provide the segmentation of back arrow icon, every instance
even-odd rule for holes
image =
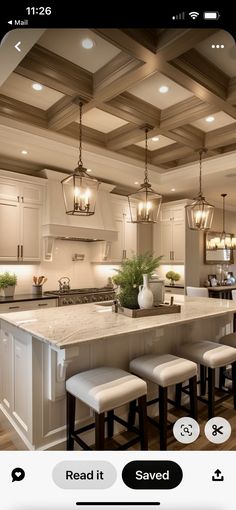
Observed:
[[[14,46],[17,50],[17,51],[21,52],[21,49],[18,47],[21,45],[21,41],[20,41]]]

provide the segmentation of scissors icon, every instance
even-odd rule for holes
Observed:
[[[223,426],[217,427],[217,425],[216,424],[212,425],[213,432],[212,430],[212,436],[215,436],[213,437],[217,436],[218,433],[222,435],[223,435],[222,428],[223,430]]]

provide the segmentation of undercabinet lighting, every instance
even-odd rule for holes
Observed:
[[[87,173],[91,173],[92,171],[92,170],[88,168],[87,171]]]
[[[93,48],[95,44],[93,40],[90,38],[87,38],[83,39],[81,43],[83,47],[83,48],[88,50]]]
[[[159,88],[159,92],[165,94],[163,93],[167,93],[169,91],[169,87],[164,85]]]
[[[32,88],[36,91],[40,91],[44,88],[43,87],[42,85],[38,83],[34,83],[32,86]]]
[[[28,151],[27,150],[23,150],[22,149],[21,154],[26,155],[28,154]]]
[[[134,183],[135,185],[139,185],[139,181],[135,181]]]
[[[154,142],[158,142],[159,141],[159,137],[157,136],[153,137],[150,139]]]
[[[171,189],[172,193],[173,192],[177,190],[174,188]]]
[[[214,122],[215,118],[214,116],[209,116],[205,119],[207,123],[208,121],[209,123]]]

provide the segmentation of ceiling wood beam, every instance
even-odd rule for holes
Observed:
[[[111,150],[119,150],[130,145],[143,141],[145,138],[145,132],[143,126],[132,128],[131,129],[129,124],[128,126],[123,126],[112,132],[108,135],[107,148]],[[148,131],[148,138],[158,135],[160,131],[159,127]]]
[[[234,118],[236,118],[236,108],[223,99],[215,93],[210,90],[204,85],[198,82],[197,79],[187,74],[183,71],[177,68],[173,65],[163,61],[160,65],[160,71],[180,85],[190,91],[196,96],[203,101],[215,107],[216,111],[223,111]]]
[[[207,147],[212,149],[229,145],[236,143],[236,122],[234,123],[229,125],[222,128],[217,129],[206,134],[205,140],[206,146]]]
[[[105,112],[109,109],[114,112],[114,114],[123,119],[134,123],[139,125],[145,123],[150,124],[154,126],[159,126],[160,123],[161,111],[157,108],[149,103],[146,102],[127,92],[122,94],[108,102],[101,105],[101,109],[106,109]]]
[[[128,73],[135,69],[136,69],[142,65],[141,62],[131,57],[127,54],[121,52],[113,58],[113,59],[100,69],[94,73],[93,78],[93,87],[98,91],[102,87],[106,86]]]
[[[194,127],[189,125],[189,126],[180,127],[173,130],[167,131],[160,130],[161,134],[162,134],[177,142],[181,143],[186,146],[191,147],[194,149],[197,149],[204,146],[205,142],[205,134],[200,130]]]
[[[192,154],[192,148],[190,147],[185,147],[178,143],[176,143],[166,147],[151,152],[151,163],[155,165],[163,164],[161,163],[166,163],[183,158]]]
[[[15,99],[2,95],[0,95],[0,115],[2,115],[12,119],[19,120],[26,122],[32,125],[36,125],[47,128],[47,119],[46,112],[38,108],[24,103]]]
[[[236,105],[236,77],[229,79],[228,89],[228,93],[227,100],[230,104],[235,105]]]
[[[92,98],[93,90],[93,80],[92,73],[89,72],[48,50],[36,44],[33,49],[28,54],[20,63],[16,69],[15,72],[25,77],[38,82],[45,86],[49,87],[69,96],[79,95],[88,101]]]
[[[213,105],[208,105],[198,98],[194,97],[189,98],[163,110],[161,113],[161,120],[160,125],[161,129],[166,130],[170,130],[175,129],[182,125],[185,125],[200,119],[217,111],[216,107]]]
[[[178,57],[171,61],[171,64],[196,80],[214,93],[221,98],[226,99],[227,91],[229,80],[228,76],[224,73],[212,63],[201,55],[201,54],[194,49],[191,50]]]
[[[83,126],[83,142],[105,148],[106,146],[106,134],[93,129],[86,126]],[[79,146],[79,124],[75,122],[67,126],[60,131],[60,133],[65,135],[71,138],[76,139],[78,140],[78,144]]]

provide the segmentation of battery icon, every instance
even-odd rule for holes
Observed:
[[[209,12],[204,12],[203,14],[203,18],[207,20],[215,20],[219,19],[220,15],[219,12],[215,11],[207,11]]]

